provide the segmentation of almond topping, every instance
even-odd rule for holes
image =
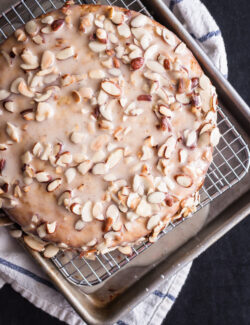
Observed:
[[[84,133],[78,132],[72,132],[72,133],[70,138],[73,143],[78,144],[82,142],[84,137]]]
[[[56,228],[57,222],[55,221],[51,223],[46,223],[46,227],[48,234],[50,234],[54,233]]]
[[[97,163],[92,169],[92,173],[95,175],[102,175],[106,174],[106,173],[108,169],[106,165],[107,164],[101,163]]]
[[[7,101],[3,103],[4,108],[9,112],[13,113],[16,109],[16,105],[15,102],[11,101]],[[1,93],[0,95],[1,97]]]
[[[50,182],[49,182],[46,188],[48,192],[52,192],[59,188],[59,187],[62,183],[62,179],[60,178],[58,178],[54,180]]]
[[[32,249],[36,251],[41,252],[44,250],[44,244],[40,242],[34,238],[30,236],[26,235],[24,237],[24,241],[26,245],[27,245]]]
[[[51,177],[48,172],[40,171],[42,172],[37,172],[35,175],[36,180],[39,182],[47,182],[51,180]]]
[[[129,26],[125,23],[122,24],[117,27],[118,34],[123,37],[125,38],[129,38],[131,36],[131,32]]]
[[[50,103],[44,102],[39,102],[37,107],[36,116],[36,121],[41,122],[52,117],[53,117],[54,113],[53,108]]]
[[[160,216],[158,215],[152,215],[154,216],[150,217],[149,221],[148,219],[147,228],[148,230],[152,230],[154,228],[159,224],[160,220]]]
[[[217,128],[213,128],[212,132],[211,130],[210,138],[210,142],[212,146],[217,146],[219,142],[221,136],[218,128],[216,127]]]
[[[116,150],[110,154],[107,160],[107,163],[106,163],[109,169],[113,168],[114,167],[120,162],[123,157],[123,149],[118,149]]]
[[[103,206],[101,202],[96,202],[93,207],[92,213],[95,219],[100,220],[100,221],[104,220],[103,210]]]
[[[41,68],[42,70],[50,68],[54,63],[55,61],[55,56],[53,52],[47,50],[47,51],[44,52],[42,56],[41,63]]]
[[[16,142],[19,142],[20,140],[19,128],[10,123],[7,123],[6,132],[11,139]]]
[[[144,27],[148,22],[148,18],[145,16],[141,14],[137,15],[131,22],[131,26],[134,27],[138,28],[139,27]]]
[[[59,251],[59,248],[51,244],[50,244],[46,246],[44,251],[43,256],[46,258],[52,258],[56,256]]]
[[[121,89],[120,86],[112,81],[108,80],[106,80],[101,83],[101,87],[107,94],[112,96],[115,97],[120,97],[121,93]]]
[[[193,182],[191,177],[187,175],[176,175],[175,178],[176,182],[181,186],[187,188],[192,186]]]
[[[51,29],[54,31],[57,31],[63,27],[64,23],[64,19],[56,19],[58,20],[54,20],[51,25]]]
[[[81,173],[79,174],[85,175],[91,168],[93,164],[90,160],[87,160],[83,162],[79,165],[78,164],[77,170]]]
[[[82,206],[78,203],[74,203],[72,204],[71,204],[70,208],[71,212],[77,215],[81,215],[82,213]]]
[[[39,30],[37,22],[33,20],[32,20],[28,22],[27,22],[25,26],[25,29],[27,33],[31,36],[35,36],[38,32]]]
[[[165,194],[161,192],[154,192],[150,194],[149,194],[147,198],[149,203],[151,203],[155,204],[163,202],[165,198]]]
[[[68,184],[72,182],[75,178],[76,174],[76,169],[72,167],[72,168],[67,169],[65,173],[65,178],[66,176],[67,182]]]
[[[6,91],[8,90],[1,89],[0,92],[0,100],[3,100],[9,97],[10,96],[10,92]],[[21,81],[21,78],[20,79]]]
[[[143,66],[144,62],[144,58],[142,57],[136,57],[138,58],[134,58],[131,62],[131,67],[133,70],[137,70],[141,68]]]
[[[80,231],[84,228],[85,224],[82,220],[78,220],[75,224],[75,230]]]
[[[71,45],[70,47],[66,47],[66,48],[60,51],[56,54],[56,59],[60,60],[64,60],[68,59],[73,56],[74,56],[75,52],[73,47]]]
[[[89,43],[89,47],[93,52],[98,53],[102,52],[106,50],[107,46],[106,44],[94,41]]]
[[[91,201],[87,201],[83,206],[82,210],[81,219],[86,222],[91,222],[93,220],[92,213],[92,203]]]

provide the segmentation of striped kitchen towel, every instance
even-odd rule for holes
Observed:
[[[0,231],[0,288],[6,283],[9,283],[13,288],[37,307],[42,309],[53,316],[71,325],[81,325],[85,324],[76,313],[59,292],[55,289],[50,281],[42,271],[17,243],[17,242],[8,235],[7,230],[2,228]],[[165,0],[166,3],[174,13],[181,21],[209,56],[223,75],[227,76],[227,59],[223,39],[218,26],[204,5],[198,0]],[[117,322],[118,325],[142,325],[142,319],[144,323],[150,325],[160,325],[176,300],[181,289],[188,275],[191,266],[191,262],[170,279],[167,279],[162,285],[152,292],[150,292],[145,300],[140,303]]]

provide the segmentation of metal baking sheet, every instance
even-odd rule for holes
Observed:
[[[215,200],[184,223],[178,226],[136,258],[111,277],[99,285],[87,289],[73,285],[67,281],[50,260],[46,260],[37,252],[29,251],[46,272],[83,319],[90,324],[110,324],[133,307],[165,279],[174,274],[187,263],[199,255],[245,217],[250,211],[250,178],[248,174],[235,186],[220,196],[221,200]],[[220,104],[249,146],[249,108],[231,86],[215,69],[198,46],[176,18],[160,0],[152,0],[145,2],[148,8],[155,18],[174,31],[188,46],[194,53],[209,76],[217,87],[220,97]],[[114,5],[122,5],[125,1],[110,1]],[[36,6],[38,2],[34,0],[29,2]]]

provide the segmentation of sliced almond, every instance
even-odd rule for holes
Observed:
[[[103,175],[107,173],[108,168],[106,164],[102,163],[97,163],[97,165],[96,163],[92,169],[92,173],[95,175]]]
[[[18,85],[19,87],[19,85],[22,81],[25,82],[23,78],[20,77],[16,79],[11,83],[10,90],[12,93],[19,94]]]
[[[9,97],[10,96],[10,92],[6,91],[8,90],[2,89],[0,91],[0,101],[5,99]]]
[[[136,28],[140,27],[144,27],[149,21],[147,17],[144,15],[141,14],[137,15],[133,20],[132,18],[131,25],[132,27],[136,27]]]
[[[168,30],[167,29],[163,29],[163,31],[162,35],[165,42],[171,46],[175,46],[176,44],[176,39],[173,33],[172,33]]]
[[[150,60],[149,59],[146,63],[146,66],[151,70],[158,73],[165,73],[165,69],[161,64],[156,61]]]
[[[93,220],[92,211],[92,203],[91,201],[87,201],[83,206],[82,210],[81,219],[86,222],[91,222]]]
[[[175,53],[178,54],[184,54],[184,53],[186,49],[186,44],[182,42],[180,43],[179,43],[175,49]]]
[[[50,182],[49,182],[46,188],[48,192],[52,192],[59,188],[62,183],[62,179],[60,178],[58,178],[54,180]]]
[[[101,83],[101,87],[107,94],[112,96],[115,97],[120,97],[121,93],[121,89],[119,85],[114,82],[109,80],[106,80]]]
[[[152,213],[152,208],[150,204],[146,201],[145,197],[143,197],[140,202],[138,206],[137,205],[136,214],[139,215],[141,217],[146,217],[151,215]]]
[[[123,13],[120,11],[116,11],[114,10],[110,18],[111,18],[111,20],[114,24],[119,25],[123,23],[125,19],[125,17],[124,13]]]
[[[184,149],[180,149],[178,155],[180,164],[181,163],[185,163],[187,159],[188,155],[187,150]]]
[[[122,246],[118,247],[118,249],[122,254],[127,255],[132,255],[133,251],[132,253],[132,248],[129,246]]]
[[[59,197],[57,202],[59,206],[63,204],[68,200],[68,202],[71,198],[71,191],[67,190],[68,191],[64,191]]]
[[[44,250],[44,246],[45,246],[44,244],[38,241],[34,238],[30,236],[26,235],[24,237],[24,241],[26,245],[27,245],[32,249],[36,251],[41,252]]]
[[[65,173],[65,176],[68,184],[72,182],[75,178],[76,174],[76,169],[72,167],[72,168],[67,169]]]
[[[39,102],[37,107],[36,116],[36,121],[41,122],[52,117],[53,117],[54,113],[53,107],[49,103],[45,102]]]
[[[34,101],[35,100],[37,102],[44,102],[48,100],[51,96],[52,94],[52,90],[50,89],[46,89],[48,90],[44,93],[35,93]]]
[[[89,77],[92,79],[103,79],[105,76],[105,72],[103,70],[99,69],[93,69],[95,70],[90,70],[89,73]]]
[[[178,92],[176,95],[176,100],[181,103],[184,104],[189,104],[191,100],[191,98],[184,93],[179,94]]]
[[[71,163],[73,159],[72,154],[70,152],[66,151],[66,152],[61,153],[58,157],[56,161],[56,164],[59,166],[64,167]]]
[[[153,58],[157,52],[158,50],[158,45],[156,44],[154,44],[149,47],[147,49],[144,54],[144,58],[145,60],[152,59],[153,59]]]
[[[129,38],[131,36],[131,32],[129,26],[125,23],[121,24],[117,27],[118,34],[121,36],[125,38]]]
[[[16,105],[14,101],[7,101],[3,103],[4,108],[9,112],[13,113],[16,109]],[[0,94],[0,99],[1,97],[1,92]]]
[[[107,218],[111,218],[113,220],[113,224],[116,221],[119,215],[119,210],[116,205],[113,204],[109,206],[106,212],[106,214]]]
[[[33,91],[30,90],[24,80],[21,80],[17,88],[19,93],[26,97],[29,97],[30,98],[34,96],[34,95]]]
[[[55,220],[54,222],[48,223],[46,223],[46,225],[47,233],[50,234],[54,233],[56,228],[57,223]]]
[[[221,135],[218,128],[216,127],[212,129],[210,136],[210,142],[212,146],[217,146],[220,140]]]
[[[42,23],[45,24],[50,24],[48,25],[52,24],[52,23],[54,20],[53,16],[49,15],[47,16],[46,16],[42,19],[41,20]]]
[[[34,156],[39,157],[41,156],[39,155],[41,155],[43,151],[43,147],[40,142],[39,142],[35,143],[35,144],[32,150]]]
[[[154,204],[160,203],[164,201],[166,195],[164,193],[160,192],[152,192],[154,193],[150,193],[147,198],[148,202]]]
[[[208,89],[209,88],[211,84],[209,78],[204,74],[203,73],[199,80],[199,86],[204,90]]]
[[[85,175],[91,168],[93,164],[90,160],[87,160],[83,162],[79,165],[78,164],[77,170],[81,173],[79,174]]]
[[[191,177],[187,175],[176,175],[175,178],[176,182],[181,186],[187,188],[191,187],[193,183],[193,181]]]
[[[43,53],[41,61],[41,68],[42,70],[50,68],[52,65],[53,67],[53,65],[55,61],[55,57],[54,53],[48,50],[47,50]]]
[[[89,47],[93,52],[98,53],[102,52],[106,50],[107,46],[105,43],[101,43],[96,41],[93,41],[89,43]]]
[[[52,258],[56,256],[59,251],[59,247],[55,247],[57,246],[50,244],[46,246],[44,251],[43,256],[46,258]]]
[[[154,228],[159,224],[160,220],[161,219],[159,215],[153,215],[153,217],[152,215],[148,221],[147,225],[147,229],[149,230],[152,230]]]
[[[107,163],[106,163],[109,169],[113,168],[114,167],[122,160],[123,156],[123,149],[118,149],[116,150],[110,154],[107,160]]]
[[[15,126],[11,123],[8,122],[6,128],[6,132],[11,139],[16,142],[20,142],[20,133],[19,128]]]
[[[194,130],[186,130],[184,131],[184,135],[186,142],[186,146],[189,147],[195,146],[197,142],[197,132]]]
[[[74,47],[70,46],[71,47],[66,47],[66,48],[60,51],[56,54],[56,59],[61,60],[65,60],[70,58],[75,55],[75,52]]]
[[[84,137],[84,133],[78,132],[73,131],[70,137],[70,138],[73,143],[78,144],[82,142]]]
[[[72,203],[74,204],[71,204],[70,208],[71,212],[77,215],[81,215],[82,213],[82,208],[81,204],[77,203]]]
[[[85,224],[81,219],[79,220],[75,223],[75,230],[80,231],[84,228]]]
[[[92,213],[94,218],[101,221],[104,220],[103,209],[103,204],[100,202],[96,202],[93,206],[93,208]]]
[[[39,29],[37,22],[34,20],[32,20],[28,22],[25,25],[25,30],[30,36],[34,36],[38,33]]]

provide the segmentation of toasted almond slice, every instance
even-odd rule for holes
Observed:
[[[6,131],[6,132],[11,139],[16,142],[20,142],[20,133],[19,128],[15,126],[11,123],[7,122]]]
[[[132,222],[139,218],[139,216],[135,213],[130,211],[128,212],[127,212],[126,216],[128,220]]]
[[[174,35],[169,30],[165,29],[163,29],[163,31],[162,35],[165,42],[171,46],[175,46],[176,44],[176,40]]]
[[[49,182],[46,188],[48,192],[52,192],[59,188],[62,183],[62,179],[61,178],[57,178],[57,179],[52,180],[54,181]]]
[[[13,101],[7,101],[3,103],[4,108],[9,112],[13,113],[16,109],[16,103]],[[1,91],[0,93],[0,98],[1,96]]]
[[[109,95],[110,95],[114,97],[120,97],[121,95],[121,90],[120,86],[116,83],[112,81],[108,80],[104,80],[101,84],[101,88]]]
[[[48,25],[44,27],[41,29],[41,32],[44,34],[50,34],[52,31],[52,29],[50,25]]]
[[[43,37],[41,35],[37,34],[36,36],[32,37],[32,40],[35,44],[40,45],[44,43],[45,41]]]
[[[197,132],[194,130],[185,130],[184,132],[184,136],[186,141],[186,145],[187,147],[191,147],[195,145],[196,145],[197,141]]]
[[[111,18],[111,20],[114,24],[119,25],[123,23],[125,19],[125,17],[124,13],[123,13],[120,11],[115,11],[114,9],[113,13],[110,18]]]
[[[131,32],[129,26],[125,23],[122,24],[117,27],[118,34],[123,37],[125,38],[129,38],[131,36]]]
[[[144,15],[140,14],[138,15],[134,18],[132,19],[131,24],[132,27],[136,27],[136,28],[140,27],[144,27],[149,21],[147,17]]]
[[[9,231],[11,232],[9,232],[12,237],[15,238],[21,238],[22,236],[22,230],[16,229],[12,230]]]
[[[93,220],[92,211],[92,203],[91,201],[87,201],[83,206],[82,210],[81,219],[86,222],[91,222]]]
[[[50,98],[52,94],[52,90],[50,89],[46,89],[48,90],[44,93],[35,93],[35,98],[33,99],[37,102],[44,102]]]
[[[72,162],[73,158],[71,153],[67,151],[62,153],[61,153],[58,158],[57,157],[56,164],[59,166],[64,167]]]
[[[116,205],[113,204],[109,206],[106,212],[106,214],[107,218],[111,218],[113,221],[114,224],[117,219],[119,215],[119,210]]]
[[[158,45],[156,44],[154,44],[149,47],[147,49],[144,54],[144,58],[145,60],[152,59],[154,57],[158,50]]]
[[[63,19],[56,19],[58,20],[54,20],[51,24],[51,28],[54,32],[60,30],[64,25],[65,20]]]
[[[186,49],[186,44],[182,42],[180,43],[179,43],[175,49],[175,53],[178,54],[184,54],[184,53]]]
[[[181,103],[184,104],[189,104],[191,100],[191,98],[184,93],[179,94],[178,92],[176,95],[176,100]]]
[[[175,178],[176,182],[181,186],[187,188],[191,187],[193,183],[193,181],[191,177],[187,175],[176,175]]]
[[[14,34],[15,34],[15,36],[18,42],[25,42],[27,38],[26,34],[25,33],[22,29],[17,29]]]
[[[41,153],[42,155],[43,147],[40,142],[39,142],[35,143],[35,144],[32,150],[33,155],[37,157],[40,157]]]
[[[48,25],[52,24],[52,23],[54,20],[53,16],[49,15],[45,17],[40,21],[44,24],[50,24]]]
[[[204,90],[205,90],[209,87],[210,87],[211,84],[209,78],[204,74],[203,73],[199,80],[199,86]]]
[[[165,69],[159,62],[151,60],[149,60],[146,62],[146,66],[151,70],[158,73],[165,73]]]
[[[67,190],[68,191],[64,191],[59,197],[57,202],[59,206],[63,204],[65,203],[63,202],[67,202],[64,200],[68,200],[68,202],[71,198],[71,191]]]
[[[92,213],[94,218],[101,221],[104,220],[103,210],[103,206],[102,202],[96,202],[93,207]]]
[[[35,175],[35,179],[36,178],[38,182],[47,182],[51,180],[51,177],[49,173],[44,171],[39,171],[41,172],[37,172]]]
[[[65,60],[71,58],[73,55],[74,57],[75,52],[74,47],[70,46],[71,47],[66,47],[66,48],[60,51],[56,54],[56,59],[61,60]]]
[[[145,197],[143,197],[140,202],[138,206],[137,205],[136,214],[139,215],[141,217],[146,217],[151,215],[152,213],[152,208],[150,204],[146,201]]]
[[[26,235],[24,237],[24,241],[26,245],[27,245],[32,249],[38,252],[42,252],[44,249],[44,247],[45,245],[34,238],[30,236]]]
[[[80,218],[75,224],[75,230],[80,231],[84,228],[85,224]]]
[[[36,121],[41,122],[52,117],[54,114],[53,108],[52,107],[49,103],[43,102],[39,102],[37,107],[36,116]]]
[[[10,96],[10,92],[6,91],[8,90],[2,89],[0,91],[0,101],[5,99],[9,97]]]
[[[99,69],[93,69],[95,70],[90,70],[89,73],[89,77],[92,79],[103,79],[105,76],[105,72],[103,70]]]
[[[89,43],[89,47],[93,52],[98,53],[102,52],[106,50],[107,46],[105,43],[101,43],[96,41],[93,41]]]
[[[78,164],[77,170],[81,173],[79,174],[85,175],[91,168],[93,164],[90,160],[87,160],[83,162],[79,165]]]
[[[149,230],[152,230],[154,228],[159,224],[160,220],[161,219],[159,215],[153,215],[153,217],[152,215],[148,221],[147,225],[147,229]]]
[[[25,25],[25,30],[30,36],[34,36],[38,33],[39,29],[37,22],[34,20],[32,20],[28,22]]]
[[[23,96],[30,97],[30,98],[34,96],[34,95],[33,91],[30,90],[27,85],[25,81],[23,80],[21,80],[17,88],[19,93],[23,95]]]
[[[180,164],[181,163],[185,163],[187,159],[188,155],[187,150],[184,149],[180,149],[178,155]]]
[[[160,203],[164,201],[166,195],[164,193],[160,192],[152,192],[154,193],[150,193],[147,198],[148,202],[151,203],[155,204]]]
[[[212,146],[217,146],[220,140],[221,135],[218,128],[216,127],[212,129],[210,136],[210,142]]]
[[[127,255],[132,255],[132,248],[129,246],[122,246],[118,247],[118,249],[122,254]]]
[[[96,163],[92,169],[92,173],[95,175],[102,175],[106,174],[106,173],[108,169],[107,165],[103,163],[97,163],[97,165]]]
[[[66,176],[67,182],[68,184],[72,182],[75,178],[76,174],[76,169],[72,167],[72,168],[67,169],[65,173],[65,178]]]
[[[41,61],[41,68],[42,70],[50,68],[52,65],[53,67],[53,65],[55,61],[55,57],[54,53],[48,50],[47,50],[43,53]]]
[[[46,223],[46,225],[47,233],[50,234],[54,233],[56,228],[57,223],[55,220],[54,222],[48,223]]]
[[[81,204],[77,203],[74,203],[70,205],[70,208],[71,212],[77,215],[81,215],[82,213],[82,208]]]
[[[16,79],[11,83],[10,90],[12,93],[19,94],[18,85],[19,87],[19,85],[22,81],[25,82],[23,78],[21,77],[20,77]]]
[[[78,144],[82,142],[84,137],[84,133],[78,132],[73,131],[70,137],[70,138],[73,143]]]
[[[56,256],[59,251],[59,247],[55,247],[57,246],[50,244],[46,246],[44,251],[43,256],[46,258],[52,258]]]
[[[110,169],[114,167],[122,160],[123,156],[123,149],[118,149],[116,150],[110,154],[107,160],[106,166]]]

